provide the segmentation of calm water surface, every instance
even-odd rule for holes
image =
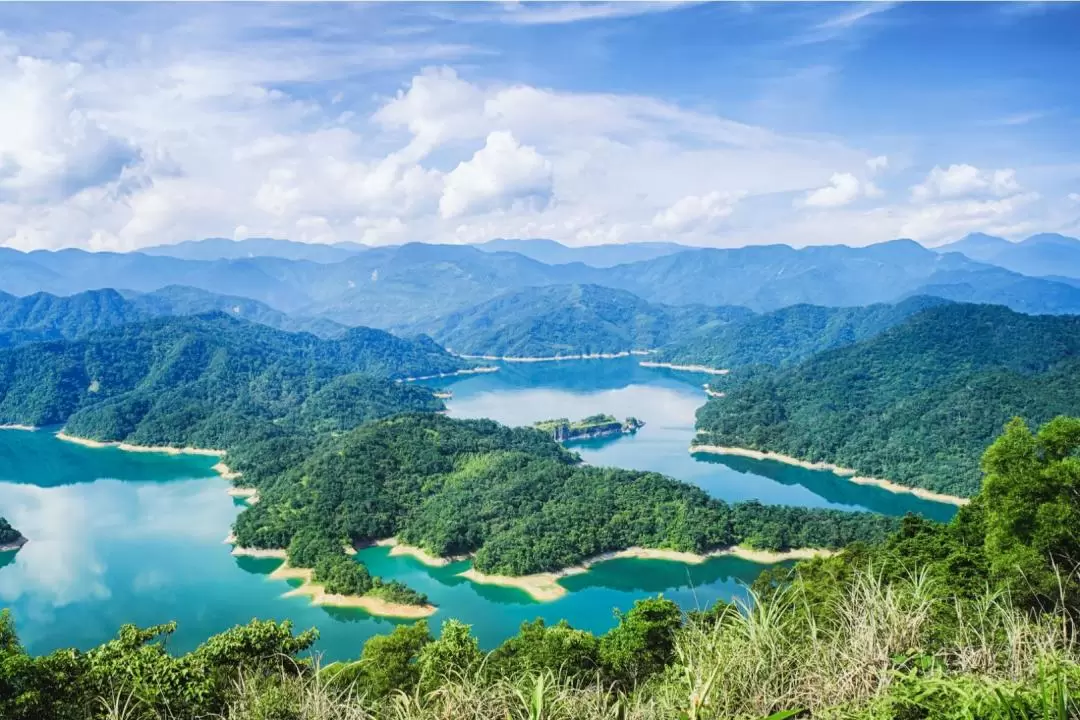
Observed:
[[[255,617],[292,621],[298,629],[318,627],[322,635],[316,648],[329,660],[356,657],[368,636],[388,631],[395,621],[370,617],[361,611],[312,607],[304,598],[281,598],[288,586],[266,577],[278,562],[232,557],[223,539],[241,507],[224,493],[228,485],[210,471],[214,459],[130,453],[112,449],[89,449],[59,441],[47,432],[0,431],[0,512],[32,540],[20,552],[0,554],[0,606],[12,608],[21,639],[32,653],[68,646],[87,648],[109,639],[124,622],[144,626],[176,620],[179,626],[169,646],[177,652],[189,650],[209,635]],[[637,416],[648,423],[637,435],[575,445],[587,462],[660,471],[700,485],[716,497],[902,513],[912,509],[944,520],[952,509],[852,484],[830,474],[737,458],[693,457],[686,451],[692,436],[694,411],[704,400],[700,376],[639,368],[632,359],[504,366],[500,372],[441,383],[453,391],[449,414],[460,417],[488,417],[515,425],[551,417],[577,417],[598,412]],[[563,582],[572,593],[553,603],[537,603],[518,590],[475,585],[456,576],[468,563],[429,569],[410,558],[390,557],[385,548],[369,548],[358,555],[375,574],[399,579],[427,594],[441,610],[429,620],[434,630],[449,616],[467,621],[487,648],[516,631],[521,622],[540,616],[550,622],[565,618],[575,626],[601,632],[614,624],[613,609],[627,609],[636,599],[661,592],[690,609],[742,595],[761,567],[735,558],[717,558],[698,566],[647,560],[613,560]]]

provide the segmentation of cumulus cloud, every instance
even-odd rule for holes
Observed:
[[[802,200],[802,204],[808,207],[825,208],[841,207],[849,204],[859,197],[863,190],[860,180],[851,173],[835,173],[831,176],[829,185],[808,192]]]
[[[1013,169],[984,170],[965,164],[958,164],[943,169],[939,166],[934,167],[923,182],[912,187],[912,199],[918,201],[925,201],[937,198],[952,198],[980,194],[988,194],[1001,197],[1021,191]]]
[[[446,219],[458,217],[468,212],[504,209],[518,201],[535,201],[546,203],[550,196],[552,184],[552,164],[532,147],[521,145],[510,132],[498,131],[488,135],[484,147],[477,151],[470,160],[462,162],[446,176],[444,189],[439,202],[439,214]]]
[[[744,194],[714,191],[703,195],[692,195],[683,197],[666,209],[656,214],[651,224],[659,230],[671,232],[680,232],[692,227],[712,224],[715,221],[731,215],[737,202]]]

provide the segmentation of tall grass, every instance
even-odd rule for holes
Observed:
[[[1063,720],[1080,716],[1080,661],[1073,618],[1061,611],[1036,617],[1014,607],[1006,594],[988,593],[973,604],[940,596],[926,574],[914,573],[904,581],[888,583],[878,573],[864,571],[826,603],[810,603],[797,584],[739,608],[727,608],[708,621],[688,622],[677,641],[676,659],[666,671],[630,693],[620,693],[598,681],[584,684],[551,671],[493,678],[483,667],[467,672],[448,667],[441,677],[419,684],[436,690],[400,692],[378,699],[366,697],[362,687],[339,688],[326,681],[322,673],[238,682],[236,697],[222,720],[657,720],[662,719],[709,720],[798,716],[848,718],[912,717]]]

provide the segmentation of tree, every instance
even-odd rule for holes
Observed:
[[[453,680],[467,675],[478,666],[483,659],[483,654],[479,648],[478,640],[472,635],[470,626],[454,618],[443,623],[440,637],[422,648],[418,660],[422,687],[431,690],[443,683],[448,678]]]
[[[615,679],[627,685],[633,685],[662,670],[672,660],[676,633],[682,624],[682,614],[678,604],[659,596],[638,600],[627,613],[617,613],[620,622],[601,639],[599,647],[600,660],[607,672]]]
[[[422,620],[414,624],[397,626],[389,635],[375,636],[366,642],[358,666],[361,673],[358,679],[359,691],[381,698],[394,690],[412,691],[419,679],[420,672],[417,660],[424,647],[433,641],[426,621]]]
[[[1035,436],[1021,419],[1013,419],[983,457],[984,480],[982,500],[985,508],[986,548],[992,576],[1021,599],[1034,603],[1052,602],[1060,597],[1075,606],[1080,598],[1080,590],[1074,574],[1080,561],[1080,459],[1080,418],[1058,417],[1045,424]]]

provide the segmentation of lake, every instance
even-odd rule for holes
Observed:
[[[390,630],[396,621],[371,617],[361,611],[314,607],[303,598],[282,598],[289,585],[268,578],[278,561],[233,557],[223,540],[242,506],[225,494],[228,484],[212,473],[214,459],[85,448],[58,440],[47,432],[0,431],[0,512],[32,540],[20,552],[0,554],[0,606],[12,608],[22,643],[33,653],[69,646],[87,648],[111,638],[123,622],[145,626],[176,620],[179,626],[168,647],[176,652],[188,651],[208,636],[255,617],[292,621],[298,630],[316,626],[322,634],[316,648],[327,660],[355,658],[367,637]],[[829,473],[809,471],[771,462],[689,455],[694,412],[705,400],[701,376],[639,367],[634,359],[504,365],[499,372],[439,382],[454,393],[448,405],[451,416],[488,417],[514,425],[552,417],[579,417],[599,412],[640,417],[647,424],[637,434],[572,445],[586,462],[660,471],[699,485],[718,498],[903,513],[910,510],[947,520],[954,508],[852,484]],[[408,557],[390,557],[388,549],[375,547],[357,554],[376,575],[398,579],[427,594],[440,609],[429,621],[436,632],[443,619],[455,617],[467,622],[488,649],[516,631],[521,622],[542,616],[549,623],[565,618],[575,626],[601,633],[614,624],[614,609],[628,609],[636,599],[662,592],[688,609],[742,596],[762,567],[733,557],[715,558],[696,566],[653,560],[612,560],[562,582],[571,592],[556,602],[538,604],[518,590],[477,585],[456,576],[468,563],[430,569]]]

